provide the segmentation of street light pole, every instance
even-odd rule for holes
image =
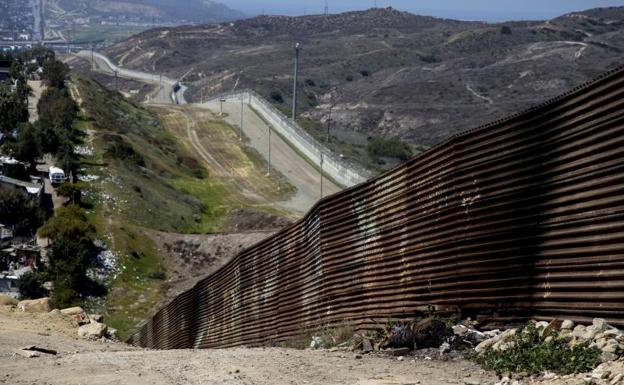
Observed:
[[[269,124],[268,131],[269,129],[268,144],[268,171],[267,175],[270,175],[271,171],[271,136],[272,130],[271,132],[271,127]]]
[[[241,97],[241,102],[240,121],[240,141],[242,141],[243,133],[243,120],[244,104],[244,100],[242,96]]]
[[[323,196],[323,173],[324,155],[322,151],[321,150],[320,165],[320,197],[322,200]]]
[[[294,74],[293,95],[292,116],[292,120],[296,122],[297,110],[297,103],[298,73],[299,55],[301,47],[301,44],[297,42],[295,45]]]

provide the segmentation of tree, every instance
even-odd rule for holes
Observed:
[[[19,278],[17,283],[20,294],[22,298],[29,299],[35,299],[45,297],[49,294],[43,286],[46,281],[46,275],[42,272],[34,271],[30,271],[25,273]]]
[[[70,71],[69,67],[64,63],[60,61],[53,59],[47,59],[43,64],[43,70],[42,77],[45,81],[48,86],[53,88],[57,88],[59,89],[64,87],[64,83]]]
[[[44,218],[44,213],[40,208],[37,201],[25,195],[23,191],[9,187],[0,187],[0,222],[15,225],[14,230],[17,235],[32,235],[36,229],[40,226]]]
[[[39,146],[40,139],[38,138],[34,128],[31,124],[27,123],[21,125],[18,130],[18,135],[14,147],[14,157],[21,161],[30,163],[33,168],[36,163],[36,160],[42,155]]]
[[[75,183],[64,183],[60,185],[57,189],[57,193],[61,196],[71,199],[72,204],[76,204],[80,202],[81,197],[82,193],[86,186],[83,182],[77,182]]]
[[[26,103],[21,99],[17,93],[13,92],[8,84],[4,83],[0,83],[0,132],[8,133],[15,129],[19,123],[28,121],[28,111]]]
[[[38,231],[41,236],[52,239],[52,246],[48,256],[48,269],[55,288],[52,297],[53,303],[60,308],[77,304],[80,300],[80,295],[86,291],[90,282],[86,273],[92,263],[90,256],[93,249],[93,243],[92,238],[95,231],[94,227],[89,223],[84,210],[73,204],[56,211],[55,215]]]
[[[77,118],[78,107],[66,90],[50,89],[43,93],[38,105],[39,120],[37,133],[40,140],[40,148],[42,152],[57,154],[61,144],[65,143],[71,146],[75,135],[73,128],[73,121]]]

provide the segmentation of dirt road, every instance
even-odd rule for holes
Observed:
[[[286,176],[289,182],[297,188],[297,192],[294,197],[287,202],[286,207],[291,210],[301,213],[307,212],[321,197],[321,183],[319,171],[298,154],[290,145],[274,132],[270,135],[271,147],[271,162],[272,166]],[[269,127],[249,106],[245,105],[243,115],[243,133],[249,140],[248,144],[261,154],[265,159],[269,159]],[[226,115],[225,121],[232,126],[240,127],[240,119],[241,103],[237,100],[227,100],[223,105],[223,111]],[[340,187],[325,178],[323,182],[323,196],[327,196],[340,191]],[[220,103],[216,101],[199,105],[215,113],[220,113]]]
[[[84,384],[95,385],[198,385],[285,385],[289,384],[334,385],[399,385],[404,384],[439,385],[464,384],[467,375],[481,384],[492,384],[496,381],[492,375],[484,373],[472,363],[463,360],[451,361],[399,360],[386,357],[364,355],[360,358],[349,352],[308,351],[271,348],[208,350],[186,350],[164,351],[143,350],[116,343],[90,342],[67,337],[0,330],[0,384],[25,385],[37,384],[72,385]],[[34,345],[59,351],[56,356],[46,355],[29,359],[14,355],[11,349],[25,345]]]

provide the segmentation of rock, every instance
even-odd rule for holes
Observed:
[[[399,361],[403,361],[404,359],[404,357],[402,356],[400,356],[396,359]]]
[[[54,315],[59,316],[57,315],[62,315],[61,311],[58,309],[54,309],[49,312],[50,315]]]
[[[561,325],[561,329],[564,330],[571,330],[574,328],[575,324],[573,321],[569,320],[564,320]]]
[[[478,379],[468,378],[464,378],[463,382],[464,382],[465,385],[480,385],[481,383]]]
[[[610,353],[616,353],[619,348],[619,344],[617,340],[611,339],[612,340],[607,340],[603,346],[602,347],[598,346],[603,352]]]
[[[568,329],[562,329],[559,336],[567,342],[571,341],[573,337],[572,334],[572,330]]]
[[[17,306],[18,309],[23,312],[36,313],[50,312],[51,308],[50,307],[50,299],[46,297],[47,298],[43,298],[32,300],[28,300],[20,301]]]
[[[104,319],[104,318],[102,315],[98,314],[90,314],[89,316],[89,320],[92,322],[97,322],[102,323]]]
[[[362,359],[362,355],[357,354],[353,357],[356,359]]]
[[[546,371],[543,376],[543,378],[548,380],[549,379],[554,379],[556,376],[556,374],[552,372],[548,371]]]
[[[536,322],[536,324],[535,325],[537,329],[545,329],[549,324],[549,323],[545,321]]]
[[[594,369],[591,374],[591,377],[594,379],[605,379],[609,377],[611,373],[610,371],[606,370],[598,369]]]
[[[593,321],[592,325],[596,331],[596,333],[602,332],[606,330],[608,326],[607,322],[604,319],[600,318],[595,318]]]
[[[320,349],[324,347],[324,344],[322,338],[317,336],[313,336],[310,344],[310,348],[313,349]]]
[[[439,351],[441,355],[443,355],[447,353],[451,350],[451,348],[450,344],[445,342],[441,346],[440,344]]]
[[[107,329],[107,325],[102,323],[97,323],[93,322],[95,323],[91,323],[78,327],[78,334],[80,337],[93,339],[100,338],[106,335]]]
[[[108,327],[107,330],[107,337],[110,339],[115,339],[117,338],[116,333],[117,335],[117,329],[112,328]]]
[[[62,309],[60,310],[62,314],[71,316],[85,313],[85,311],[80,307],[70,307],[72,308],[68,308]]]
[[[372,352],[373,351],[373,347],[370,341],[371,340],[365,339],[362,342],[361,346],[361,350],[366,353]]]
[[[610,385],[616,385],[620,383],[624,377],[624,374],[621,373],[614,375],[610,383]]]
[[[479,354],[485,351],[489,348],[491,348],[494,344],[498,342],[496,337],[485,340],[477,345],[474,350],[475,350],[475,352]]]
[[[1,295],[0,293],[0,306],[14,306],[18,304],[18,301],[15,299],[6,295]]]
[[[469,328],[464,325],[459,324],[452,327],[454,335],[463,336],[468,332]]]
[[[614,361],[619,357],[616,354],[607,352],[602,352],[600,356],[600,361],[603,363]]]
[[[617,337],[622,335],[622,331],[618,330],[620,329],[612,328],[610,328],[606,330],[601,334],[608,338],[610,337],[612,338]]]

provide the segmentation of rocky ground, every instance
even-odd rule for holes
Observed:
[[[571,345],[586,343],[613,354],[601,357],[604,362],[594,369],[581,374],[559,375],[548,371],[533,375],[515,373],[498,375],[483,369],[467,357],[474,350],[480,354],[490,349],[502,351],[510,348],[519,329],[481,332],[467,321],[454,325],[450,336],[415,336],[419,344],[444,341],[437,347],[412,351],[408,348],[386,347],[391,339],[399,336],[405,342],[407,325],[393,328],[393,335],[369,343],[367,338],[352,338],[349,343],[331,347],[324,346],[325,337],[312,337],[311,348],[303,350],[280,348],[238,348],[211,350],[183,350],[161,351],[136,348],[103,336],[85,333],[87,327],[100,324],[93,315],[87,316],[77,308],[49,311],[47,302],[38,300],[17,305],[4,298],[0,307],[0,384],[28,385],[33,384],[112,384],[143,385],[222,384],[241,385],[245,384],[394,385],[420,384],[437,385],[611,385],[624,384],[624,360],[620,346],[624,333],[598,318],[591,326],[575,325],[569,321],[534,323],[543,341],[559,332]],[[458,342],[467,342],[480,347],[461,351],[456,348]],[[432,323],[418,321],[412,331],[425,330],[424,325],[431,329]]]

